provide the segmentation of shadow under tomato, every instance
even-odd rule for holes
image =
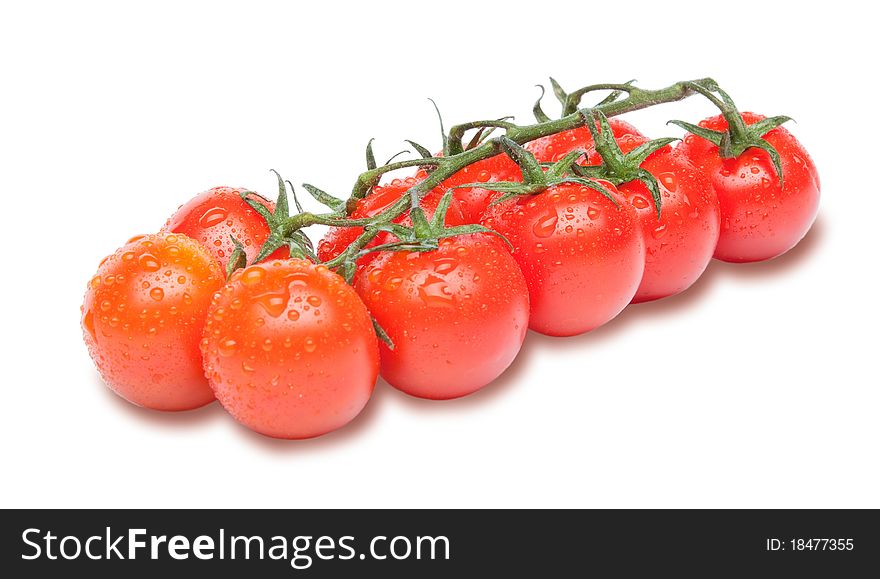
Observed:
[[[159,411],[138,406],[127,401],[107,387],[98,374],[95,374],[95,382],[105,395],[121,412],[125,413],[133,420],[152,427],[191,429],[222,418],[226,413],[216,401],[196,409],[185,411]]]
[[[676,315],[709,295],[716,284],[726,276],[748,279],[754,279],[758,282],[794,269],[808,260],[821,244],[825,234],[825,229],[821,219],[817,219],[811,229],[798,245],[779,257],[764,262],[746,263],[730,263],[712,259],[703,274],[691,287],[677,295],[654,301],[629,305],[612,321],[592,331],[578,336],[568,337],[552,337],[530,332],[533,337],[533,346],[537,349],[546,348],[561,349],[579,349],[596,340],[606,340],[623,332],[634,331],[635,326],[647,320],[657,321],[669,316]]]
[[[376,422],[388,400],[389,391],[394,389],[380,378],[369,401],[360,414],[347,424],[337,430],[315,438],[299,440],[293,440],[279,439],[265,436],[253,431],[238,423],[230,417],[234,427],[250,442],[266,451],[285,455],[297,453],[299,454],[324,451],[330,447],[346,443],[362,434]]]

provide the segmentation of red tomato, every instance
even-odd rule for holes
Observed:
[[[82,327],[90,355],[108,386],[125,399],[137,405],[159,410],[188,410],[207,404],[215,398],[203,374],[199,342],[211,297],[224,283],[224,274],[209,252],[195,241],[181,234],[161,234],[138,237],[104,260],[88,286],[82,308]]]
[[[522,269],[528,285],[531,306],[530,328],[545,335],[568,336],[590,331],[614,318],[634,297],[644,271],[645,247],[635,208],[622,200],[618,207],[602,193],[578,184],[559,184],[533,196],[521,196],[493,206],[482,223],[504,235],[514,247],[513,256]],[[600,183],[614,195],[619,195],[615,187],[606,181]]]
[[[436,188],[436,194],[442,195],[449,189],[463,184],[474,183],[511,181],[516,182],[522,181],[522,173],[518,166],[506,154],[501,154],[479,161],[465,167],[442,182]],[[457,201],[466,224],[478,223],[491,201],[496,197],[496,193],[479,188],[454,189],[453,197]],[[416,174],[416,179],[423,179],[428,175],[423,169]]]
[[[431,399],[448,399],[467,395],[490,383],[506,369],[518,353],[528,326],[528,294],[524,276],[501,240],[489,234],[481,233],[441,239],[437,250],[429,252],[383,252],[370,262],[356,280],[355,288],[376,320],[394,342],[394,350],[381,343],[381,375],[393,386],[411,395]]]
[[[659,221],[650,191],[640,180],[618,185],[618,190],[636,209],[641,225],[646,247],[645,271],[633,302],[643,302],[674,295],[690,287],[702,274],[712,257],[719,239],[720,217],[719,204],[712,185],[704,175],[693,167],[683,155],[666,146],[649,156],[640,166],[655,176],[661,192],[662,206]],[[625,140],[619,144],[625,153],[646,142],[647,138],[639,137]],[[591,164],[601,163],[598,153],[591,154]]]
[[[410,177],[403,180],[396,179],[385,185],[376,186],[366,197],[358,201],[356,208],[350,217],[356,219],[371,217],[377,215],[399,200],[408,190],[418,184],[419,180],[414,177]],[[340,254],[364,232],[362,227],[330,227],[317,247],[317,256],[323,262],[329,261]],[[431,191],[422,199],[421,206],[428,218],[432,217],[442,196],[439,191]],[[465,223],[457,203],[453,202],[447,212],[445,222],[447,226],[461,225]],[[381,233],[366,246],[373,247],[377,245],[391,242],[396,239],[392,234]],[[393,221],[406,226],[412,226],[410,216],[406,213]],[[358,262],[362,266],[373,257],[369,255]]]
[[[168,220],[162,229],[166,231],[184,234],[202,243],[215,257],[224,269],[235,247],[230,237],[233,236],[242,243],[249,263],[255,258],[270,232],[268,225],[263,217],[241,198],[241,193],[247,191],[241,188],[215,187],[198,195],[180,207]],[[249,198],[254,200],[265,206],[270,212],[274,211],[274,204],[250,193]],[[281,259],[289,256],[289,250],[281,247],[268,257]]]
[[[219,401],[230,414],[247,427],[267,436],[290,439],[315,437],[344,426],[358,414],[370,398],[379,370],[377,341],[369,314],[352,288],[339,276],[324,267],[304,260],[291,259],[269,261],[235,271],[229,282],[215,297],[209,309],[201,346],[206,374]]]
[[[572,150],[581,149],[591,155],[595,155],[594,141],[588,128],[584,126],[578,128],[561,132],[556,134],[534,140],[526,144],[525,148],[533,154],[539,162],[555,162],[560,160]],[[618,118],[610,118],[609,123],[616,139],[621,146],[636,138],[644,138],[641,132],[632,125]]]
[[[817,213],[820,193],[818,173],[808,153],[792,134],[783,127],[777,127],[763,136],[780,154],[785,186],[780,188],[778,177],[769,155],[762,149],[750,148],[737,158],[721,159],[717,145],[694,135],[689,135],[677,147],[694,165],[709,177],[717,193],[721,212],[721,229],[719,241],[714,256],[721,260],[733,262],[750,262],[770,259],[788,251],[800,241],[814,222]],[[716,130],[727,130],[727,122],[720,115],[701,121],[700,126]],[[765,117],[752,113],[741,113],[747,125],[753,124]]]

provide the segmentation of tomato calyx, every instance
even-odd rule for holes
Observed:
[[[510,182],[504,181],[484,183],[468,183],[456,186],[456,188],[480,187],[487,190],[502,193],[499,197],[490,203],[490,207],[518,196],[538,194],[553,186],[561,184],[578,184],[596,190],[618,205],[617,199],[599,183],[589,178],[572,175],[572,168],[580,157],[584,156],[585,152],[577,149],[570,152],[560,160],[546,167],[539,163],[532,153],[511,139],[502,136],[495,139],[504,153],[519,166],[523,178],[523,182]]]
[[[585,94],[598,90],[611,90],[610,94],[594,106],[598,107],[605,106],[617,101],[625,93],[634,89],[635,78],[621,85],[596,85],[584,87],[568,94],[554,78],[549,78],[555,96],[562,106],[563,115],[575,113],[578,109],[579,104]],[[541,104],[546,91],[542,85],[535,85],[541,90],[541,94],[533,106],[533,114],[540,124],[551,120],[549,116],[544,112]]]
[[[679,139],[675,138],[662,138],[648,141],[624,154],[615,138],[607,118],[601,111],[593,110],[591,114],[584,113],[585,124],[592,134],[596,151],[602,159],[602,165],[589,166],[573,165],[572,170],[575,174],[585,178],[602,179],[611,182],[614,186],[633,181],[641,181],[647,188],[651,194],[658,218],[660,218],[662,201],[659,185],[655,176],[640,165],[653,153]],[[598,123],[599,129],[595,128]]]
[[[728,125],[727,131],[719,131],[678,120],[672,120],[667,124],[674,124],[697,136],[707,140],[718,146],[720,156],[726,159],[737,158],[750,148],[758,148],[768,152],[779,179],[780,186],[785,185],[780,155],[773,146],[763,138],[768,132],[793,119],[784,115],[766,118],[751,125],[747,125],[731,97],[713,81],[687,82],[690,88],[710,100],[720,111]]]

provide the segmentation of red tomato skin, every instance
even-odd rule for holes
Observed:
[[[358,201],[357,205],[350,217],[356,219],[372,217],[381,213],[396,202],[410,189],[419,183],[419,179],[412,177],[402,180],[396,179],[385,185],[376,186],[366,197]],[[320,261],[325,262],[338,256],[364,232],[362,227],[330,227],[319,243],[316,252]],[[433,216],[442,195],[437,191],[431,191],[421,201],[421,206],[429,219]],[[453,201],[446,214],[445,224],[450,227],[464,224],[465,220],[457,203]],[[396,237],[383,231],[366,246],[371,247],[395,241]],[[407,212],[393,221],[411,228],[412,222]],[[372,259],[373,255],[369,254],[358,261],[359,268]]]
[[[700,170],[709,177],[717,193],[721,212],[721,231],[714,257],[727,262],[751,262],[767,260],[785,253],[797,244],[809,230],[817,215],[820,195],[818,171],[808,153],[795,137],[785,127],[779,127],[764,135],[764,139],[774,146],[780,155],[784,178],[784,187],[780,187],[775,169],[768,154],[761,149],[751,148],[735,159],[722,159],[718,153],[718,147],[710,142],[694,135],[689,135],[676,147]],[[721,131],[727,128],[727,122],[720,115],[702,121],[699,125]],[[765,117],[752,113],[741,113],[748,126]]]
[[[248,264],[253,261],[268,237],[270,231],[265,219],[240,196],[246,189],[221,186],[212,188],[197,195],[184,204],[166,221],[162,230],[186,235],[204,244],[224,269],[234,248],[231,236],[239,240],[245,248]],[[258,202],[273,212],[275,204],[251,193],[248,197]],[[268,259],[282,259],[289,256],[289,251],[284,248],[279,248]]]
[[[578,128],[565,131],[529,142],[524,146],[536,157],[539,162],[555,162],[560,160],[567,154],[573,150],[580,149],[593,156],[593,164],[596,163],[595,145],[591,133],[587,127],[578,127]],[[630,139],[635,138],[643,139],[644,135],[635,127],[629,123],[618,118],[610,118],[609,123],[613,133],[619,144],[623,147]],[[581,164],[586,164],[582,159]]]
[[[645,240],[646,252],[645,272],[632,302],[639,303],[668,297],[686,290],[701,276],[713,256],[719,238],[720,222],[720,210],[718,200],[711,182],[681,154],[667,145],[651,155],[641,166],[656,177],[661,193],[661,214],[658,220],[651,193],[640,180],[617,185],[621,194],[636,210]],[[622,150],[626,152],[646,142],[647,138],[640,138],[621,145]]]
[[[181,234],[158,234],[138,237],[104,260],[88,285],[82,309],[82,325],[89,352],[104,380],[111,389],[133,404],[157,410],[174,411],[194,409],[215,399],[203,373],[199,344],[207,310],[213,295],[225,282],[218,264],[207,250],[195,241]]]
[[[371,396],[379,372],[379,356],[376,337],[366,307],[341,277],[322,266],[304,260],[290,259],[265,262],[235,271],[229,281],[215,297],[209,309],[201,343],[205,372],[220,403],[241,424],[266,436],[287,439],[300,439],[318,436],[342,427],[359,414]]]
[[[538,195],[518,197],[493,206],[482,223],[507,237],[514,248],[513,255],[525,275],[530,295],[530,328],[540,333],[553,336],[570,336],[590,331],[613,319],[634,297],[644,272],[645,245],[634,207],[620,199],[618,206],[602,194],[584,186],[573,184],[554,185]],[[601,182],[615,197],[620,195],[612,184]]]
[[[474,234],[441,239],[437,250],[430,252],[383,252],[368,264],[355,282],[355,288],[381,327],[388,333],[394,344],[393,350],[380,343],[382,377],[394,387],[413,396],[431,399],[450,399],[467,395],[489,384],[509,366],[519,351],[528,327],[528,292],[523,274],[500,240],[490,234]]]
[[[455,186],[471,183],[498,182],[522,182],[522,173],[518,166],[505,154],[499,154],[464,167],[442,182],[435,189],[433,194],[441,196],[449,189],[453,187],[453,197],[459,206],[463,219],[463,224],[474,224],[479,222],[492,200],[496,197],[496,193],[480,188],[466,188],[454,189]],[[416,179],[423,179],[428,175],[423,169],[416,173]]]

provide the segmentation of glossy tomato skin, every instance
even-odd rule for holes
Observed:
[[[719,156],[718,147],[710,142],[694,135],[689,135],[676,148],[710,178],[718,197],[721,211],[721,231],[714,257],[731,262],[752,262],[770,259],[784,253],[796,245],[808,231],[817,216],[820,193],[819,177],[815,165],[806,150],[786,128],[777,127],[762,137],[776,148],[780,156],[784,178],[784,187],[780,187],[776,172],[768,154],[761,149],[750,148],[737,158],[723,159]],[[720,115],[703,121],[699,125],[716,130],[727,129],[727,122]],[[741,113],[748,126],[765,117],[752,113]]]
[[[205,372],[218,399],[227,411],[242,424],[259,433],[276,438],[295,439],[315,437],[344,426],[360,412],[370,398],[379,370],[379,356],[376,338],[368,312],[354,291],[342,278],[325,267],[304,260],[290,259],[264,262],[236,271],[211,303],[201,343]]]
[[[404,179],[396,179],[387,184],[374,187],[370,193],[358,202],[355,209],[350,216],[353,219],[372,217],[381,213],[396,202],[410,189],[419,183],[419,179],[412,177]],[[338,256],[364,232],[362,227],[330,227],[318,245],[317,254],[320,261],[325,262]],[[433,216],[442,195],[437,191],[431,191],[421,201],[421,206],[429,220]],[[447,211],[445,223],[448,227],[465,224],[465,222],[458,204],[454,201]],[[372,247],[397,240],[390,233],[382,232],[366,246]],[[412,226],[412,221],[406,212],[394,221],[405,226]],[[370,254],[358,261],[361,266],[374,257]]]
[[[221,186],[210,189],[199,194],[181,206],[167,221],[162,230],[187,235],[203,244],[224,268],[234,250],[232,235],[244,245],[248,263],[252,262],[270,233],[269,228],[264,218],[241,197],[244,189]],[[265,206],[270,212],[274,211],[274,204],[252,193],[248,197]],[[289,256],[289,251],[282,248],[273,253],[270,258],[285,258]]]
[[[437,250],[429,252],[383,252],[368,264],[354,285],[372,314],[394,343],[393,351],[382,342],[380,346],[383,378],[396,388],[413,396],[432,399],[449,399],[467,395],[489,384],[507,368],[518,353],[527,331],[529,306],[527,287],[522,273],[502,242],[491,234],[473,234],[442,239]]]
[[[213,295],[224,283],[222,271],[210,253],[194,240],[179,234],[158,234],[136,238],[105,259],[88,285],[82,309],[82,325],[89,352],[104,380],[111,389],[130,402],[151,409],[171,411],[194,409],[215,399],[203,373],[199,344],[207,310]]]
[[[539,162],[555,162],[560,160],[567,154],[576,149],[584,150],[593,157],[595,165],[595,146],[591,133],[587,127],[580,127],[575,129],[565,131],[537,139],[526,144],[525,148],[533,154]],[[615,138],[623,148],[632,138],[643,139],[644,135],[634,126],[618,118],[610,118],[609,123]]]
[[[522,269],[528,285],[531,306],[530,328],[540,333],[553,336],[570,336],[590,331],[614,318],[634,297],[644,271],[645,245],[634,207],[620,199],[617,205],[601,193],[577,184],[554,185],[538,195],[518,197],[492,207],[482,223],[506,236],[514,247],[513,256]],[[620,196],[615,187],[606,181],[601,184],[614,195]]]
[[[621,194],[636,210],[645,240],[646,256],[645,271],[633,301],[637,303],[659,299],[679,293],[692,285],[701,276],[712,257],[719,239],[720,211],[718,200],[711,182],[680,153],[667,146],[650,155],[641,166],[655,176],[661,193],[661,213],[659,221],[651,193],[640,180],[617,185]],[[621,143],[621,149],[626,152],[646,142],[645,137]]]
[[[522,173],[518,166],[506,154],[500,154],[471,164],[465,167],[442,182],[434,190],[434,195],[441,195],[451,188],[461,185],[471,183],[500,182],[522,182]],[[464,223],[470,224],[478,223],[486,211],[488,206],[497,195],[493,192],[478,187],[453,189],[453,196],[460,209]],[[416,179],[423,179],[428,175],[423,169],[416,174]]]

